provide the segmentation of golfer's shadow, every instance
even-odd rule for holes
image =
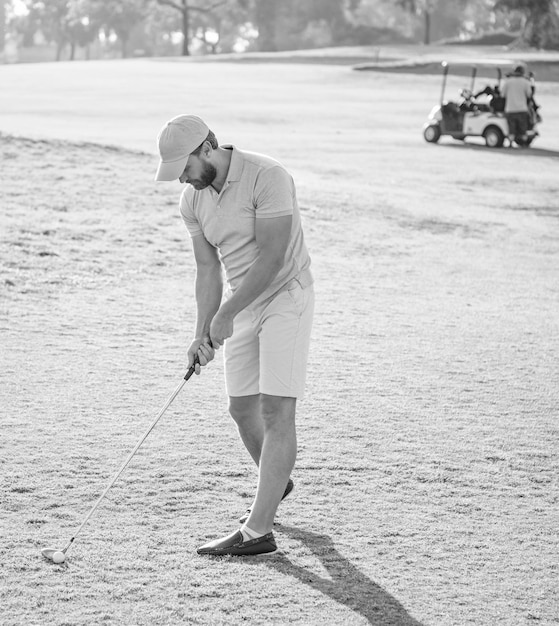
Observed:
[[[331,578],[322,577],[311,570],[294,563],[285,554],[280,554],[265,561],[267,565],[276,569],[283,574],[292,576],[364,617],[368,622],[377,626],[421,626],[420,622],[410,616],[405,609],[395,598],[366,576],[354,565],[337,551],[332,540],[328,535],[315,533],[295,527],[277,524],[278,531],[304,544],[320,561]]]

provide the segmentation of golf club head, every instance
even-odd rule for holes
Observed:
[[[65,559],[65,552],[60,550],[49,548],[45,548],[41,550],[42,556],[51,562],[58,564],[64,563]]]

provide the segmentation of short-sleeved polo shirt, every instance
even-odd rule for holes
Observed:
[[[528,80],[522,76],[513,76],[515,77],[510,77],[506,80],[502,90],[502,95],[505,99],[505,113],[520,112],[528,112],[528,101],[532,94],[531,86]]]
[[[268,219],[292,214],[291,234],[283,265],[272,283],[256,302],[262,301],[279,291],[293,279],[297,279],[305,286],[311,285],[310,259],[304,240],[293,179],[280,163],[264,155],[239,150],[233,146],[225,145],[221,147],[233,151],[225,184],[219,194],[210,186],[202,190],[196,190],[188,184],[180,197],[180,211],[191,237],[202,236],[213,246],[218,249],[229,286],[234,291],[257,258],[258,252],[255,234],[255,219]]]

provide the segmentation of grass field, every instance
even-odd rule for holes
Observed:
[[[487,149],[478,142],[426,144],[420,128],[439,96],[440,80],[434,76],[353,71],[342,63],[183,63],[169,59],[0,67],[1,261],[0,466],[1,626],[119,624],[127,625],[242,624],[481,626],[559,623],[557,534],[559,299],[559,85],[541,81],[537,87],[544,122],[533,150]],[[221,141],[277,156],[294,173],[316,280],[317,310],[306,398],[299,406],[299,453],[294,475],[296,493],[280,507],[276,532],[281,554],[269,558],[212,560],[196,556],[196,546],[233,528],[255,492],[256,475],[229,419],[219,359],[186,386],[71,549],[67,563],[56,567],[40,558],[42,546],[63,546],[184,373],[184,356],[194,322],[193,259],[177,207],[179,184],[155,184],[155,135],[165,120],[182,111],[204,116]],[[464,79],[453,77],[448,94],[456,93]]]

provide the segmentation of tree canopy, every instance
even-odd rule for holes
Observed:
[[[523,31],[523,38],[529,46],[540,48],[548,48],[559,49],[559,6],[557,0],[497,0],[495,4],[495,9],[507,12],[519,12],[523,15],[525,19]]]
[[[172,54],[202,54],[249,50],[269,51],[342,45],[373,45],[404,41],[429,43],[443,39],[466,39],[493,30],[517,32],[521,41],[533,47],[559,49],[559,0],[281,0],[119,0],[17,0],[27,8],[25,14],[12,12],[15,0],[0,0],[2,9],[7,16],[8,31],[17,33],[23,46],[32,46],[39,32],[44,40],[56,44],[56,57],[60,60],[63,50],[69,47],[71,59],[77,47],[87,47],[100,40],[119,49],[122,56],[133,54],[167,55]],[[0,10],[0,45],[3,41],[6,19]]]

